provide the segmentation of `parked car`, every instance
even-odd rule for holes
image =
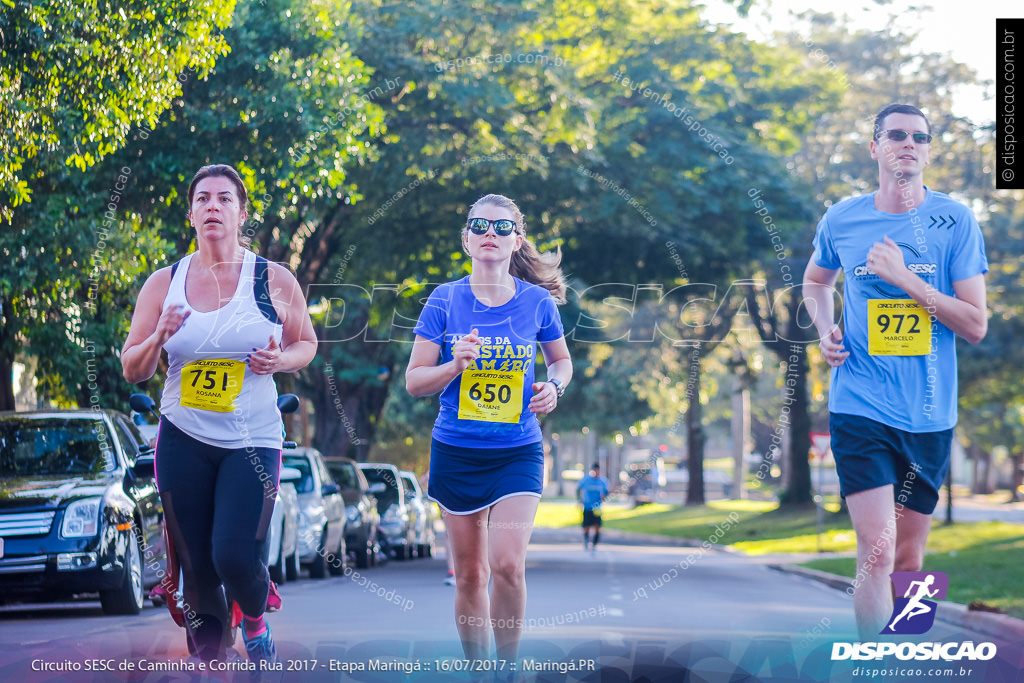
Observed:
[[[400,474],[406,489],[406,500],[409,506],[414,510],[415,546],[417,555],[422,558],[433,556],[435,537],[434,523],[437,518],[434,502],[427,499],[413,472],[402,470]]]
[[[381,545],[385,552],[400,560],[411,559],[415,550],[415,521],[406,500],[405,487],[398,470],[394,465],[378,463],[358,463],[370,486],[369,490],[376,497],[380,516]]]
[[[304,447],[284,452],[281,464],[298,470],[301,475],[294,483],[298,496],[300,511],[299,519],[298,544],[301,565],[308,565],[311,578],[324,578],[328,571],[333,575],[340,575],[344,572],[346,551],[345,540],[345,526],[346,520],[345,503],[338,485],[334,482],[325,466],[322,455],[316,449]]]
[[[139,614],[148,588],[160,582],[166,566],[161,522],[163,512],[155,482],[153,452],[128,416],[115,410],[0,412],[0,599],[25,599],[60,600],[76,594],[98,593],[103,611],[108,614]]]
[[[346,505],[346,547],[353,554],[357,568],[367,568],[376,563],[376,556],[379,549],[379,532],[380,518],[377,508],[377,500],[369,491],[370,486],[358,464],[353,460],[346,458],[325,458],[325,465],[333,478],[340,488]]]
[[[280,480],[270,525],[267,547],[268,551],[267,565],[271,579],[278,584],[297,579],[300,567],[300,561],[298,545],[299,507],[298,497],[294,483],[303,477],[300,471],[292,467],[282,466],[280,474]]]

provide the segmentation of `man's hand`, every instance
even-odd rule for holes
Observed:
[[[884,243],[875,243],[871,248],[868,254],[868,267],[886,283],[903,288],[902,283],[909,272],[905,264],[901,248],[890,237],[884,236]]]
[[[849,355],[843,344],[843,333],[837,325],[831,329],[829,333],[819,341],[819,347],[823,357],[829,366],[833,367],[837,367],[841,366]]]

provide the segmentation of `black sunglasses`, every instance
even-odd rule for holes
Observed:
[[[913,133],[903,130],[896,129],[890,130],[880,131],[876,137],[876,139],[886,136],[890,141],[899,142],[905,140],[908,135],[911,135],[913,140],[917,144],[927,144],[931,142],[932,138],[931,134],[917,132]]]
[[[507,219],[501,219],[493,221],[483,218],[471,218],[468,222],[468,229],[475,234],[480,235],[486,234],[489,228],[493,226],[496,234],[500,236],[506,236],[510,234],[515,230],[516,226],[514,221]]]

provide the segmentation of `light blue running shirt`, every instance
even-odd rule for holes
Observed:
[[[973,213],[965,205],[926,187],[926,198],[920,206],[900,215],[883,212],[874,207],[875,193],[848,199],[829,208],[816,228],[814,263],[823,268],[844,271],[843,298],[844,344],[850,355],[842,365],[831,369],[829,412],[862,416],[908,432],[929,432],[949,429],[957,423],[957,366],[954,333],[911,299],[905,292],[884,282],[867,265],[867,256],[872,245],[887,236],[901,247],[907,267],[943,294],[955,296],[952,283],[988,272],[982,233]]]

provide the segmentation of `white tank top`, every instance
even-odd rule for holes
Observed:
[[[251,372],[244,361],[254,348],[265,349],[271,336],[280,344],[282,325],[271,321],[259,310],[254,293],[255,253],[245,249],[243,263],[235,294],[229,302],[217,310],[202,313],[191,308],[186,298],[185,283],[193,253],[179,261],[162,306],[184,305],[192,312],[181,328],[164,343],[169,359],[169,368],[161,399],[160,412],[185,433],[206,444],[224,448],[263,447],[281,449],[283,440],[281,416],[276,404],[277,390],[272,375],[258,375]]]

